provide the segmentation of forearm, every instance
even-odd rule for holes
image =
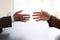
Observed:
[[[60,19],[56,18],[57,17],[52,16],[48,21],[50,27],[55,27],[59,29],[60,29]]]
[[[4,17],[0,18],[0,28],[2,28],[11,27],[12,25],[12,23],[11,16],[7,16],[9,17]]]

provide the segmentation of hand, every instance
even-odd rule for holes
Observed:
[[[22,9],[21,11],[17,11],[13,16],[14,16],[14,21],[18,21],[27,22],[25,21],[29,20],[29,18],[30,18],[28,14],[18,14],[22,12]]]
[[[49,14],[47,13],[49,12],[42,11],[40,12],[34,12],[32,16],[34,16],[34,18],[32,18],[37,20],[35,21],[41,21],[39,20],[48,21],[49,20],[51,15]]]

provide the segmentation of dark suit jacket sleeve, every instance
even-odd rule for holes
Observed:
[[[48,20],[49,25],[50,27],[54,27],[60,29],[60,19],[57,18],[53,16],[51,16],[50,20]]]
[[[6,16],[8,17],[4,17],[0,18],[0,28],[2,28],[11,27],[12,25],[12,23],[11,16]]]

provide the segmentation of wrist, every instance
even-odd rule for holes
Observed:
[[[54,16],[51,15],[48,21],[49,25],[50,25],[52,21],[52,17]]]
[[[14,17],[13,15],[14,21],[18,21],[18,19],[15,15]]]

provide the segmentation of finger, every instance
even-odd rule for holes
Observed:
[[[42,9],[41,12],[44,12]]]
[[[24,18],[21,20],[29,20],[29,18]]]
[[[47,12],[46,12],[42,10],[41,9],[41,13],[49,13]]]
[[[24,20],[29,20],[29,18],[25,18]]]
[[[37,18],[32,18],[35,19],[39,19],[41,17],[35,17]]]
[[[40,20],[47,21],[45,20],[40,18],[40,19],[35,20],[38,21],[42,21]]]
[[[30,19],[24,19],[26,20],[21,20],[24,22],[28,21]]]
[[[22,19],[19,21],[26,22],[26,19]]]
[[[31,16],[28,14],[20,14],[23,16]]]
[[[46,12],[42,10],[41,10],[41,12]]]
[[[42,12],[33,12],[33,14],[40,14]]]
[[[41,13],[33,13],[32,17],[33,16],[40,16]]]
[[[41,16],[39,15],[31,15],[34,16]]]
[[[31,18],[29,17],[23,17],[26,18]]]
[[[30,19],[25,19],[27,21]]]
[[[38,21],[40,21],[40,19],[35,20]]]
[[[17,11],[16,13],[20,13],[24,10],[19,10],[21,11]]]

